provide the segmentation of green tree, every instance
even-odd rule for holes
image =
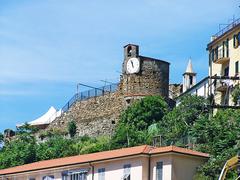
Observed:
[[[0,134],[0,154],[1,152],[2,147],[3,149],[4,141],[4,136],[1,132]]]
[[[126,124],[130,124],[136,128],[138,130],[147,130],[150,125],[154,123],[159,122],[168,111],[168,106],[161,96],[148,96],[138,101],[135,101],[132,105],[128,107],[126,111],[124,111],[121,117],[121,121]]]
[[[74,155],[78,154],[77,153],[73,148],[74,140],[70,139],[67,139],[61,136],[54,136],[50,138],[46,141],[47,142],[41,143],[37,146],[36,157],[38,161],[40,160],[44,160],[58,158]]]
[[[14,139],[4,144],[4,145],[0,152],[0,169],[5,168],[11,167],[24,164],[29,163],[36,161],[36,141],[34,137],[28,134],[21,134]]]
[[[25,124],[17,128],[16,133],[17,135],[22,134],[31,134],[36,133],[39,129],[36,127],[29,125],[31,124],[26,123]]]
[[[117,126],[115,134],[112,140],[112,147],[116,148],[119,147],[136,146],[134,145],[144,144],[148,142],[148,129],[152,124],[159,123],[162,119],[164,115],[168,112],[168,106],[167,104],[161,96],[148,96],[146,97],[141,99],[137,101],[136,101],[130,106],[122,113],[120,121]]]
[[[160,123],[159,128],[160,126],[160,132],[163,137],[165,144],[168,145],[173,144],[178,145],[182,145],[184,146],[187,142],[188,144],[189,136],[189,131],[191,128],[193,124],[199,117],[204,116],[208,116],[209,114],[207,107],[207,101],[203,97],[187,95],[188,96],[184,96],[181,100],[181,103],[177,106],[170,112],[166,115]]]
[[[71,138],[75,136],[77,131],[77,129],[76,122],[72,120],[68,123],[68,131],[70,135]]]
[[[239,103],[240,99],[240,86],[238,85],[236,85],[233,90],[231,94],[232,95],[234,104],[237,105]]]
[[[4,139],[4,136],[1,132],[0,134],[0,144],[3,143]]]
[[[79,154],[84,154],[98,152],[108,150],[110,149],[110,138],[106,136],[101,136],[96,138],[83,137],[82,139],[82,137],[75,140],[76,142],[73,147],[74,147],[75,151]]]
[[[209,160],[200,170],[202,174],[213,179],[217,179],[225,162],[230,158],[235,155],[240,148],[240,118],[239,113],[240,115],[240,110],[226,109],[228,110],[219,110],[215,116],[210,118],[206,117],[202,117],[196,120],[190,132],[190,133],[195,140],[195,149],[202,152],[206,152],[211,154],[211,158]],[[236,175],[233,173],[229,173],[228,178],[229,179],[233,178]]]

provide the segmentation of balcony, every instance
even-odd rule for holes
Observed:
[[[217,51],[219,52],[216,53],[218,53],[215,59],[214,58],[214,63],[218,64],[222,64],[227,63],[230,61],[230,58],[226,56],[226,51],[224,54],[222,49],[221,49]]]
[[[218,59],[214,61],[214,63],[219,64],[223,64],[230,61],[230,58],[228,57],[220,57],[222,58],[218,58]]]
[[[221,80],[216,82],[215,90],[221,92],[225,93],[227,91],[228,87],[230,87],[232,84],[232,80]]]

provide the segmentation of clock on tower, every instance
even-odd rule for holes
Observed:
[[[162,60],[149,57],[143,56],[139,54],[139,45],[129,44],[124,47],[124,59],[122,68],[121,85],[121,89],[123,94],[126,99],[135,99],[146,96],[151,95],[160,95],[166,98],[168,97],[169,75],[169,63]]]
[[[140,72],[140,68],[141,64],[139,56],[139,47],[137,45],[129,44],[125,46],[124,47],[124,57],[123,70],[123,74],[135,74]]]
[[[140,60],[137,58],[134,57],[127,60],[126,70],[128,74],[138,73],[140,69]]]

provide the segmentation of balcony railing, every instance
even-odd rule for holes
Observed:
[[[240,24],[240,18],[234,21],[230,24],[226,26],[226,27],[222,29],[217,33],[213,36],[218,37],[222,35],[231,29]]]
[[[227,57],[227,51],[226,53],[227,49],[224,53],[223,50],[224,49],[219,49],[217,53],[217,56],[215,53],[214,62],[214,63],[221,64],[228,62],[230,59],[231,58]]]

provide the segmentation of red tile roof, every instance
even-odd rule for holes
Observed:
[[[182,148],[174,146],[168,146],[164,147],[161,147],[152,149],[150,153],[151,154],[156,154],[169,152],[173,152],[189,155],[204,157],[208,158],[209,156],[209,154],[196,151],[190,150],[191,149]]]
[[[197,156],[205,158],[208,158],[209,156],[208,154],[195,151],[178,147],[172,146],[163,147],[155,148],[151,146],[145,145],[141,145],[143,146],[139,146],[114,150],[95,153],[75,156],[68,157],[56,159],[48,160],[41,161],[29,164],[27,164],[10,168],[6,169],[0,170],[0,175],[14,174],[23,172],[32,171],[51,168],[60,167],[77,164],[89,163],[92,162],[108,160],[113,159],[124,157],[137,155],[144,154],[148,155],[155,154],[159,154],[171,152],[179,153],[188,155]]]

